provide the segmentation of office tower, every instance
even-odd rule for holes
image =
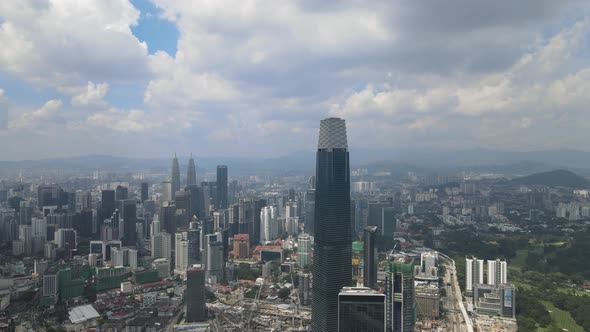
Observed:
[[[187,186],[193,185],[197,185],[196,172],[196,168],[194,160],[191,153],[188,164],[187,173]]]
[[[184,274],[189,266],[189,255],[188,251],[189,247],[188,235],[187,232],[180,232],[175,235],[176,238],[175,243],[175,269],[176,273]]]
[[[200,228],[197,222],[191,222],[190,228],[187,233],[188,247],[188,264],[190,265],[202,262],[201,261],[200,238]]]
[[[178,217],[176,227],[187,228],[192,218],[191,211],[192,210],[191,205],[191,192],[187,190],[180,190],[176,192],[175,199],[176,212],[175,213]]]
[[[261,211],[267,204],[267,200],[265,199],[257,199],[254,201],[253,224],[253,230],[250,234],[250,238],[253,242],[257,241],[260,237],[261,231]]]
[[[223,237],[221,233],[218,232],[213,234],[207,234],[205,237],[206,267],[206,278],[210,284],[216,284],[223,280],[224,270],[223,245]]]
[[[110,218],[114,212],[116,208],[115,201],[115,191],[113,190],[102,190],[101,193],[101,206],[100,221],[103,221]]]
[[[174,200],[176,192],[181,189],[180,188],[180,172],[178,160],[176,154],[175,154],[172,162],[171,183],[171,195],[170,200]]]
[[[487,285],[499,285],[507,283],[507,265],[506,261],[502,261],[499,259],[494,260],[488,260],[487,263],[488,270],[487,277]]]
[[[202,265],[192,265],[187,272],[187,281],[186,296],[187,300],[186,311],[186,322],[201,322],[208,321],[205,297],[205,275],[206,273]]]
[[[230,233],[230,236],[232,236],[239,233],[239,204],[233,204],[229,207],[228,212],[228,221]]]
[[[210,206],[212,205],[216,208],[218,203],[217,198],[217,183],[215,182],[202,181],[201,184],[202,189],[203,187],[204,195],[204,200],[205,210],[207,217],[209,214]]]
[[[72,251],[77,249],[77,235],[75,230],[71,229],[58,229],[55,233],[55,241],[59,249],[60,248],[64,248],[67,258],[72,258]]]
[[[128,199],[128,188],[120,185],[119,184],[116,188],[115,195],[115,199],[119,201],[120,200],[124,200]]]
[[[237,180],[233,180],[229,183],[228,196],[228,205],[235,203],[237,195],[238,195],[239,189],[238,181]]]
[[[27,224],[23,225],[19,225],[19,240],[23,242],[24,246],[24,253],[27,257],[28,256],[32,255],[33,251],[33,238],[32,229],[31,225],[25,225]]]
[[[367,225],[365,226],[379,226],[380,223],[382,218],[382,209],[389,206],[389,202],[369,202],[368,205],[368,212]]]
[[[385,295],[377,292],[369,288],[363,287],[344,287],[338,295],[338,332],[385,332]]]
[[[31,222],[34,208],[31,202],[29,201],[21,201],[19,207],[19,224],[22,225],[31,225]]]
[[[305,233],[311,234],[313,235],[314,224],[315,202],[315,189],[308,189],[305,194],[304,201],[304,229]]]
[[[414,304],[415,300],[414,295],[414,267],[412,263],[407,263],[402,261],[390,262],[386,269],[386,278],[385,282],[386,292],[386,331],[391,332],[413,332],[415,319]]]
[[[152,235],[151,241],[152,251],[152,255],[151,255],[153,259],[160,259],[158,258],[171,259],[171,237],[169,233],[163,232],[159,232],[159,233]]]
[[[203,188],[197,185],[188,185],[186,189],[190,192],[190,202],[191,214],[190,212],[191,217],[196,216],[201,219],[205,218],[207,214],[206,215],[207,208],[206,210],[205,199]]]
[[[467,293],[472,293],[474,285],[479,284],[484,284],[484,261],[474,257],[472,258],[466,258],[466,278],[465,289]]]
[[[260,212],[260,217],[261,223],[260,230],[260,243],[263,244],[275,240],[278,236],[278,228],[277,219],[278,211],[277,207],[273,206],[267,206],[262,208]]]
[[[299,223],[298,206],[297,202],[293,201],[288,201],[285,207],[285,224],[284,229],[288,235],[297,236],[299,232]]]
[[[45,206],[55,206],[60,207],[66,203],[63,199],[63,191],[60,186],[53,184],[55,185],[40,185],[37,189],[38,209],[43,212]]]
[[[338,294],[343,287],[350,286],[352,278],[352,251],[351,244],[352,240],[350,206],[349,154],[347,150],[347,144],[345,120],[337,118],[329,118],[321,121],[320,126],[316,166],[316,192],[314,238],[313,289],[312,314],[312,331],[336,331],[338,326]]]
[[[176,212],[176,206],[174,202],[164,202],[160,209],[159,217],[160,225],[161,229],[171,234],[176,233],[176,222],[175,218]]]
[[[118,201],[118,209],[120,213],[119,226],[119,237],[122,241],[124,246],[135,246],[137,242],[137,234],[136,230],[137,216],[136,204],[135,200],[131,199],[126,199]]]
[[[364,251],[363,272],[363,276],[364,286],[370,288],[375,288],[377,281],[377,251],[375,243],[376,242],[377,226],[367,226],[364,230]]]
[[[141,201],[142,203],[149,199],[149,184],[146,182],[142,182],[141,185]]]
[[[298,266],[303,267],[309,266],[311,262],[311,238],[309,234],[304,233],[300,233],[297,241],[298,245],[297,254],[297,262]]]
[[[393,238],[396,230],[396,223],[397,223],[395,215],[395,209],[392,207],[385,207],[381,209],[381,215],[379,227],[380,232],[382,236],[389,238]]]
[[[217,202],[216,207],[220,209],[228,209],[228,170],[226,165],[217,165]]]
[[[239,200],[239,208],[238,213],[239,221],[238,230],[239,234],[249,234],[253,231],[254,215],[254,203],[252,199],[248,198],[244,198]]]
[[[162,191],[161,195],[160,200],[163,203],[173,201],[173,189],[172,182],[167,180],[162,182]]]

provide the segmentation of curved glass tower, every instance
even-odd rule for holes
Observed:
[[[350,206],[350,191],[349,158],[345,121],[338,118],[328,118],[320,121],[319,139],[316,166],[316,175],[314,243],[312,317],[312,331],[316,332],[333,331],[338,331],[338,295],[342,288],[351,284],[352,276],[352,255],[351,251],[352,229]]]

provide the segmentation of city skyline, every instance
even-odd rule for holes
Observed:
[[[155,151],[172,149],[183,155],[211,156],[223,151],[228,155],[269,157],[312,146],[318,120],[332,115],[348,119],[351,148],[417,148],[536,150],[581,146],[584,141],[585,106],[590,100],[583,92],[590,81],[586,42],[589,32],[588,3],[571,1],[521,1],[507,5],[495,3],[405,4],[374,1],[366,3],[346,2],[319,5],[306,1],[267,5],[260,3],[229,5],[221,1],[210,3],[112,0],[108,2],[91,1],[80,7],[56,0],[24,3],[21,7],[7,1],[0,6],[0,40],[6,46],[0,56],[0,134],[3,138],[0,148],[12,160],[95,154],[153,156]],[[86,29],[68,29],[83,24]]]

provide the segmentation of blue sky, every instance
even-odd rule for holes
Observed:
[[[0,2],[0,149],[4,159],[31,159],[101,153],[147,157],[169,156],[173,152],[200,155],[274,156],[315,149],[319,120],[330,115],[346,118],[351,148],[471,149],[539,150],[562,148],[584,148],[590,115],[586,108],[590,102],[589,5],[586,1],[529,0],[505,3],[463,0],[443,4],[437,1],[411,2],[374,0],[360,3],[352,0],[322,3],[315,1],[223,1],[109,0],[81,2],[74,0],[19,1]]]

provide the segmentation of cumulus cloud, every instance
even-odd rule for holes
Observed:
[[[146,146],[169,148],[171,143],[189,145],[198,140],[209,153],[239,153],[253,155],[255,147],[265,147],[260,153],[277,155],[315,146],[318,120],[329,115],[346,117],[352,147],[444,146],[451,147],[545,148],[575,145],[584,140],[579,134],[588,120],[585,108],[589,102],[590,64],[584,44],[590,34],[588,15],[590,7],[586,1],[523,0],[508,3],[459,0],[450,4],[437,1],[406,2],[345,0],[336,2],[302,1],[152,1],[161,10],[159,18],[174,23],[179,32],[176,55],[160,51],[148,56],[146,45],[133,36],[130,27],[138,24],[141,13],[126,0],[89,1],[83,5],[74,0],[48,1],[0,2],[0,44],[9,46],[0,49],[0,71],[38,87],[52,87],[70,103],[54,113],[65,130],[60,134],[85,133],[96,135],[98,144],[118,144],[121,139],[139,135],[146,140]],[[12,127],[38,128],[33,112],[14,112]],[[136,102],[129,102],[125,91],[133,91]]]
[[[104,104],[103,98],[109,90],[109,85],[106,83],[96,84],[92,82],[88,82],[87,86],[86,91],[72,97],[71,104],[75,106],[100,105]]]
[[[58,119],[58,111],[63,107],[63,101],[54,99],[47,102],[40,108],[34,111],[30,112],[26,112],[22,114],[17,118],[13,120],[9,123],[9,128],[14,129],[29,129],[44,125],[48,125]]]
[[[148,74],[147,59],[147,46],[139,41],[132,33],[130,27],[136,24],[140,13],[126,0],[87,1],[67,0],[62,1],[49,0],[45,1],[0,1],[0,68],[21,78],[53,87],[76,85],[82,82],[112,80],[123,81],[144,77]]]

